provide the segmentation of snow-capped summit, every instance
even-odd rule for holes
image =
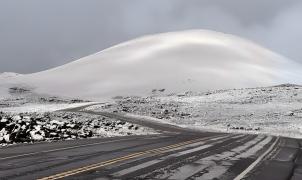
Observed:
[[[96,99],[121,95],[136,95],[149,93],[152,89],[165,88],[167,92],[178,92],[190,90],[197,91],[226,88],[250,87],[274,85],[282,83],[301,83],[300,77],[300,72],[301,66],[250,41],[231,35],[205,30],[190,30],[192,31],[173,32],[147,36],[123,43],[65,65],[56,68],[41,72],[17,77],[16,81],[29,84],[39,92],[65,96],[84,97]]]

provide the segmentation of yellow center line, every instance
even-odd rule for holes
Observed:
[[[142,152],[139,152],[128,155],[121,157],[113,159],[103,162],[97,163],[79,168],[72,170],[64,172],[50,176],[39,179],[37,180],[52,180],[59,179],[77,174],[88,171],[106,166],[123,161],[133,159],[144,155],[153,153],[158,154],[160,154],[172,149],[175,148],[186,145],[194,143],[199,141],[204,140],[208,138],[214,138],[212,137],[209,137],[205,138],[201,138],[187,141],[171,145],[155,149]]]

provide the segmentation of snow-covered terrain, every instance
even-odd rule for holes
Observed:
[[[43,94],[39,94],[35,92],[31,89],[25,86],[12,86],[8,88],[7,94],[9,95],[3,96],[0,100],[0,112],[18,113],[35,112],[40,112],[38,113],[46,112],[50,112],[68,108],[72,108],[86,105],[93,104],[93,102],[86,101],[74,98],[67,98],[48,95]]]
[[[30,103],[15,107],[6,107],[0,108],[0,111],[10,113],[18,113],[35,112],[42,113],[47,112],[51,112],[69,108],[73,108],[82,106],[87,105],[93,104],[93,102],[89,102],[87,103],[75,103],[69,104],[65,103],[63,104],[59,103],[55,104],[30,104]]]
[[[8,89],[8,95],[0,99],[0,145],[5,145],[17,143],[26,143],[40,141],[67,140],[82,138],[101,137],[123,136],[134,135],[143,135],[156,133],[154,130],[133,124],[112,119],[101,116],[87,114],[85,113],[77,113],[61,112],[57,111],[63,109],[89,105],[95,103],[72,98],[65,98],[54,96],[39,94],[35,92],[31,89],[25,86],[13,86]]]
[[[220,90],[198,93],[189,92],[180,94],[165,95],[162,93],[151,96],[143,97],[127,97],[116,99],[116,103],[100,105],[95,105],[88,108],[89,110],[114,112],[139,115],[152,117],[162,122],[175,124],[184,127],[194,128],[204,130],[228,132],[253,133],[261,133],[293,137],[302,138],[302,86],[285,84],[283,85],[259,88]]]
[[[2,75],[0,88],[1,96],[8,95],[5,91],[8,87],[18,84],[26,85],[38,93],[77,98],[88,98],[91,100],[98,100],[119,95],[132,95],[147,94],[153,89],[158,89],[165,88],[168,92],[198,91],[228,88],[232,88],[251,87],[273,85],[283,83],[301,83],[301,66],[283,57],[253,43],[235,36],[206,30],[192,30],[190,31],[174,32],[147,36],[123,43],[100,52],[59,67],[42,72],[26,75],[13,75],[12,73]],[[9,78],[9,81],[2,80]]]
[[[190,31],[174,32],[147,36],[123,43],[65,65],[38,73],[24,75],[13,73],[0,73],[0,111],[8,113],[41,112],[50,112],[61,109],[89,104],[93,101],[104,102],[114,96],[116,100],[121,96],[138,95],[143,96],[150,95],[145,98],[131,98],[121,99],[121,103],[105,109],[115,111],[122,111],[156,118],[174,124],[208,130],[237,132],[246,131],[253,133],[268,133],[302,138],[300,118],[302,114],[300,97],[302,92],[300,86],[283,86],[263,88],[227,90],[213,91],[218,89],[270,86],[285,83],[291,83],[302,84],[302,66],[294,62],[251,42],[232,35],[204,30],[194,30]],[[104,110],[104,107],[95,107],[94,108]],[[190,93],[191,92],[208,92],[206,93]],[[177,94],[185,91],[189,93]],[[157,96],[153,94],[162,94],[162,96]]]

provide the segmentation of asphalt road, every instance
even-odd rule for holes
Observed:
[[[18,179],[22,180],[31,179],[41,179],[45,180],[64,179],[96,179],[100,180],[115,179],[189,179],[199,179],[203,180],[208,179],[233,179],[237,180],[242,179],[273,180],[297,180],[302,179],[302,166],[301,141],[296,139],[258,135],[230,134],[207,132],[192,131],[174,126],[160,124],[155,122],[145,122],[139,119],[124,117],[120,115],[108,113],[85,112],[102,115],[147,126],[158,130],[161,134],[145,136],[136,136],[79,140],[11,146],[0,149],[0,175],[1,179]],[[68,110],[71,111],[76,111],[80,109]]]

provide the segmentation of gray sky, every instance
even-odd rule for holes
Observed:
[[[302,0],[296,0],[88,0],[28,0],[24,1],[12,0],[0,0],[0,72],[9,71],[24,73],[32,73],[61,65],[127,40],[147,34],[190,29],[209,29],[238,35],[250,39],[291,59],[302,63],[302,53],[300,49],[302,45]]]

